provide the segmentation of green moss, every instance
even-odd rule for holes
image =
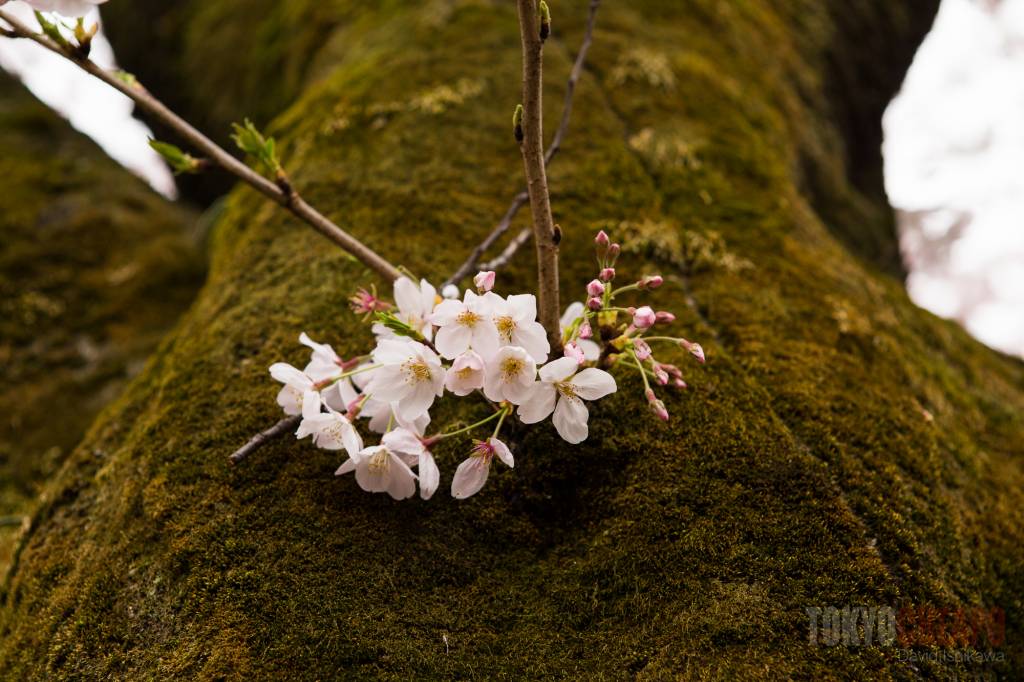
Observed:
[[[679,327],[709,350],[706,368],[685,364],[690,391],[664,394],[674,420],[661,426],[646,413],[637,377],[619,374],[620,394],[595,405],[589,441],[570,449],[546,426],[515,432],[516,469],[496,472],[484,493],[460,504],[441,493],[431,502],[393,503],[332,475],[339,456],[285,438],[233,470],[224,459],[241,441],[278,417],[266,368],[274,360],[302,361],[295,337],[303,329],[347,354],[365,351],[370,335],[343,307],[347,294],[373,277],[247,189],[234,192],[214,233],[212,277],[193,308],[138,382],[102,417],[50,490],[5,590],[0,618],[0,669],[10,677],[387,678],[904,678],[977,671],[964,665],[902,663],[891,648],[826,648],[807,645],[807,605],[998,605],[1007,611],[1007,674],[1020,673],[1021,648],[1024,365],[981,347],[959,329],[912,306],[899,282],[880,272],[887,260],[850,244],[892,234],[879,187],[866,182],[843,146],[861,141],[833,112],[825,84],[834,70],[858,64],[828,48],[859,14],[822,3],[707,2],[608,3],[602,8],[591,70],[581,82],[569,143],[551,171],[554,208],[564,236],[563,287],[579,293],[591,275],[590,240],[596,226],[621,225],[642,239],[619,272],[625,280],[659,268],[669,276],[658,305],[680,313]],[[512,10],[480,3],[390,4],[365,11],[358,37],[342,26],[320,43],[351,37],[335,65],[274,123],[283,158],[300,190],[380,251],[424,276],[441,279],[488,229],[522,181],[520,160],[508,133],[508,113],[518,98],[518,39]],[[555,41],[547,49],[547,118],[555,121],[571,54]],[[670,66],[672,80],[614,76],[623,56],[642,42],[647,61]],[[459,82],[478,83],[479,91],[439,114],[413,104],[423,93],[457,91]],[[927,13],[908,23],[884,16],[874,29],[892,43],[918,38]],[[567,44],[578,44],[583,1],[556,11]],[[531,286],[531,267],[525,252],[500,279],[504,291]],[[450,475],[469,442],[438,448],[441,469]],[[638,146],[633,140],[647,128],[689,145]],[[825,203],[805,182],[808,167],[831,178]],[[436,419],[471,419],[470,409],[443,403]],[[891,62],[885,77],[893,88],[906,59]],[[356,3],[326,3],[342,18]],[[857,217],[874,216],[862,233]]]
[[[7,76],[0,76],[0,149],[0,174],[4,179],[4,207],[0,215],[0,414],[0,516],[15,517],[31,513],[43,483],[79,441],[99,410],[121,390],[127,378],[139,372],[145,359],[195,292],[203,270],[197,251],[184,230],[194,218],[184,210],[172,208],[35,100]],[[6,572],[20,523],[0,528],[0,573]]]

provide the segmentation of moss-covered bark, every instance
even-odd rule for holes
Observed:
[[[339,457],[290,440],[273,444],[236,470],[223,461],[233,448],[277,416],[266,368],[274,359],[303,360],[294,339],[302,328],[348,355],[366,349],[370,335],[344,309],[345,296],[371,276],[248,190],[235,191],[215,232],[211,281],[174,336],[130,392],[101,419],[51,489],[2,596],[0,668],[11,677],[423,678],[909,677],[978,669],[970,664],[901,662],[894,649],[809,646],[807,605],[1000,606],[1007,612],[1009,672],[1021,672],[1023,367],[910,304],[899,282],[881,272],[888,260],[854,244],[892,242],[871,153],[850,153],[866,136],[848,121],[878,118],[880,97],[829,98],[838,67],[855,87],[891,92],[932,6],[907,14],[879,1],[833,11],[824,3],[650,2],[604,6],[590,70],[580,87],[569,145],[551,172],[554,208],[564,232],[563,289],[581,292],[591,267],[589,240],[599,226],[631,240],[623,277],[659,269],[669,275],[660,300],[709,351],[708,366],[689,372],[690,391],[666,397],[674,420],[662,427],[647,416],[636,377],[619,374],[620,394],[595,406],[590,440],[567,448],[546,425],[515,435],[516,470],[497,472],[483,494],[468,501],[391,502],[332,476]],[[523,180],[507,117],[519,94],[518,36],[512,7],[488,2],[346,3],[320,3],[339,17],[359,5],[362,30],[324,33],[322,45],[345,44],[321,76],[274,124],[292,176],[314,203],[416,273],[440,280],[488,229]],[[843,56],[844,31],[873,18],[889,66],[867,79],[859,46]],[[557,40],[548,47],[548,113],[553,121],[571,56]],[[578,43],[585,2],[572,2],[556,11],[556,27],[569,46]],[[529,287],[532,269],[526,256],[501,278],[507,290]],[[189,56],[221,54],[244,73],[247,53],[218,44]],[[436,452],[449,477],[468,444],[463,441]],[[228,23],[242,1],[216,3]],[[472,417],[444,404],[437,419]]]
[[[0,573],[6,573],[19,526],[15,517],[32,512],[41,486],[75,446],[102,406],[118,395],[127,378],[139,372],[146,357],[194,295],[202,276],[202,262],[188,232],[195,216],[171,206],[106,157],[103,152],[33,98],[12,79],[0,73],[0,168],[4,199],[0,217],[0,415],[0,516],[11,516],[0,530]]]

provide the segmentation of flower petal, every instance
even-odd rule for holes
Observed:
[[[480,490],[486,482],[489,473],[490,463],[489,458],[477,456],[472,456],[461,463],[457,469],[452,481],[451,494],[457,499],[464,499],[471,496]]]
[[[562,396],[555,408],[552,421],[559,435],[568,442],[573,444],[580,443],[588,437],[588,422],[589,413],[583,401],[576,398],[571,398]]]
[[[389,454],[390,474],[390,479],[387,487],[387,491],[392,498],[397,500],[406,499],[414,495],[416,488],[415,482],[417,477],[406,464],[397,456],[393,454]]]
[[[587,368],[578,373],[571,381],[577,395],[586,400],[597,400],[615,392],[617,388],[615,380],[608,372],[595,368]]]
[[[496,456],[505,464],[510,468],[514,468],[514,461],[512,453],[505,443],[497,438],[491,437],[488,442],[493,448]]]
[[[473,338],[473,331],[468,327],[461,324],[453,323],[441,327],[438,331],[435,338],[435,346],[440,354],[447,359],[453,359],[468,349]]]
[[[418,472],[421,498],[425,500],[430,499],[439,486],[440,480],[440,473],[432,454],[428,451],[424,450],[419,459]]]
[[[550,345],[543,327],[539,322],[527,322],[518,324],[513,336],[513,342],[525,349],[538,364],[543,363],[547,360],[550,349]]]
[[[303,390],[312,386],[312,381],[302,372],[289,364],[279,362],[271,365],[269,369],[272,378],[284,384],[291,385]]]
[[[385,434],[382,439],[382,444],[390,451],[395,453],[420,456],[424,450],[424,446],[417,436],[404,428],[397,428]]]
[[[518,409],[518,413],[520,420],[527,424],[537,423],[548,417],[554,411],[557,396],[557,392],[554,386],[549,383],[536,382],[533,387],[529,396],[523,402]]]
[[[563,357],[546,364],[540,370],[540,379],[545,382],[552,383],[565,380],[574,375],[578,368],[578,364],[574,358],[568,357]]]

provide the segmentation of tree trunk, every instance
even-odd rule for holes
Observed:
[[[0,518],[0,574],[6,574],[20,526],[20,517],[32,512],[43,481],[52,475],[81,438],[101,408],[121,391],[127,379],[138,373],[160,339],[192,299],[204,272],[192,232],[196,215],[179,207],[173,207],[104,155],[102,151],[32,97],[12,79],[0,72],[0,168],[4,199],[0,215],[0,414]]]
[[[934,3],[654,1],[603,5],[589,71],[581,82],[566,148],[550,170],[553,210],[563,232],[561,285],[566,302],[580,297],[592,273],[591,238],[602,227],[627,246],[620,278],[665,273],[658,307],[677,312],[686,335],[706,343],[707,367],[688,367],[689,390],[664,396],[673,419],[663,426],[646,413],[639,377],[618,373],[619,393],[593,406],[590,439],[568,448],[546,424],[515,433],[516,469],[497,471],[481,494],[460,503],[441,493],[469,441],[437,449],[443,489],[430,503],[372,497],[333,473],[342,458],[288,438],[268,446],[235,469],[225,463],[229,452],[279,417],[266,367],[275,360],[304,361],[295,339],[302,329],[348,356],[367,351],[371,335],[344,307],[346,296],[373,276],[246,188],[233,192],[213,235],[211,280],[179,328],[116,408],[102,416],[50,489],[3,592],[0,668],[8,677],[421,678],[916,677],[978,668],[945,660],[908,662],[890,648],[809,645],[807,607],[879,606],[998,607],[1006,610],[1006,659],[997,672],[1021,672],[1024,365],[974,343],[962,330],[911,305],[897,277],[892,219],[880,185],[879,119],[934,11]],[[445,278],[492,225],[524,180],[508,117],[521,92],[518,29],[513,3],[281,3],[297,30],[283,37],[280,16],[260,16],[248,2],[184,3],[175,10],[185,36],[215,15],[249,24],[246,41],[194,40],[185,59],[244,83],[275,79],[262,54],[316,54],[297,101],[274,82],[267,95],[284,110],[273,126],[285,166],[308,199],[383,254],[436,282]],[[553,4],[555,33],[546,48],[546,120],[554,122],[588,2]],[[187,65],[164,85],[213,112],[247,100],[227,78],[216,92]],[[498,282],[504,292],[532,287],[532,261],[527,248]],[[434,420],[472,419],[472,409],[444,404]]]

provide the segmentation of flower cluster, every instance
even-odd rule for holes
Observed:
[[[588,302],[570,304],[562,319],[561,356],[555,358],[543,326],[537,320],[537,301],[532,294],[501,296],[494,292],[495,272],[481,272],[474,278],[475,290],[446,291],[443,298],[428,281],[403,277],[394,282],[394,304],[380,299],[375,291],[362,289],[350,299],[352,310],[372,320],[376,345],[369,354],[344,360],[328,345],[318,344],[303,333],[298,340],[312,351],[309,363],[301,370],[281,362],[270,366],[271,377],[283,384],[276,400],[288,415],[301,416],[297,438],[310,437],[318,448],[344,451],[349,455],[336,474],[354,473],[358,485],[369,492],[386,492],[397,500],[414,496],[418,484],[420,496],[428,500],[440,486],[440,472],[430,449],[443,439],[493,425],[490,437],[476,442],[468,458],[458,466],[451,483],[451,495],[460,499],[473,495],[485,485],[494,457],[512,468],[514,455],[498,436],[510,416],[527,425],[550,418],[557,433],[569,443],[580,443],[589,436],[587,401],[596,401],[617,391],[616,381],[606,369],[620,364],[640,369],[647,399],[660,418],[668,419],[664,405],[655,395],[650,383],[685,387],[679,368],[655,361],[648,342],[666,340],[682,345],[703,362],[701,347],[682,339],[647,335],[650,328],[673,321],[673,315],[648,308],[618,308],[612,304],[617,295],[630,291],[645,291],[661,286],[662,277],[647,277],[616,290],[614,265],[620,249],[602,231],[596,239],[600,276],[587,286]],[[428,435],[431,408],[446,392],[459,397],[474,396],[489,407],[490,415],[469,426]],[[382,435],[377,444],[367,446],[355,422],[366,418],[368,430]],[[604,343],[594,340],[595,327]]]

